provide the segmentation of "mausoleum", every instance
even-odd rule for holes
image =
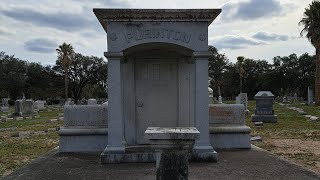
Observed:
[[[192,159],[217,161],[217,154],[213,146],[213,138],[219,136],[221,141],[231,139],[236,142],[236,136],[222,135],[214,131],[215,135],[210,137],[209,126],[208,71],[208,59],[211,54],[208,50],[208,27],[220,13],[222,9],[93,9],[95,14],[107,34],[107,50],[104,54],[108,61],[108,104],[107,109],[98,105],[75,107],[77,106],[65,106],[64,126],[60,131],[60,152],[77,152],[85,150],[102,152],[101,157],[102,163],[136,162],[148,162],[155,161],[155,154],[150,150],[151,142],[145,136],[145,132],[148,127],[196,127],[200,134],[193,147]],[[100,116],[93,120],[86,109],[94,109],[95,107],[101,109],[107,118]],[[238,126],[243,129],[241,124],[244,119],[242,115],[230,119],[241,122]],[[241,104],[238,111],[231,110],[230,113],[244,113],[244,109]],[[226,124],[229,134],[232,133],[229,127],[232,122]],[[251,143],[246,141],[245,146],[236,146],[247,148]],[[86,114],[76,115],[76,110]],[[213,125],[218,121],[212,119]],[[226,147],[236,147],[231,144]],[[247,135],[250,130],[245,129]],[[215,108],[219,111],[220,106]],[[225,127],[220,125],[220,129]]]
[[[108,52],[105,52],[105,56],[108,60],[108,93],[109,97],[108,106],[108,127],[113,127],[108,129],[108,144],[102,155],[103,162],[114,157],[124,158],[121,154],[125,154],[127,147],[131,146],[151,144],[148,140],[144,138],[144,132],[149,127],[189,127],[196,126],[200,132],[200,138],[196,142],[194,148],[195,153],[201,158],[216,158],[216,153],[210,145],[208,123],[208,90],[207,86],[208,72],[208,58],[210,54],[208,50],[208,27],[220,13],[221,9],[186,9],[182,10],[166,9],[94,9],[94,12],[107,34]]]

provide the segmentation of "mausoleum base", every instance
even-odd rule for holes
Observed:
[[[198,151],[196,150],[197,151],[194,150],[191,154],[191,155],[189,160],[197,162],[217,162],[218,160],[218,153],[215,151],[214,150],[205,152]]]
[[[127,146],[124,153],[118,153],[106,152],[102,152],[100,157],[101,159],[101,163],[103,164],[107,164],[126,163],[140,163],[155,162],[156,160],[156,156],[154,152],[151,149],[150,145],[142,145],[140,146]]]
[[[276,123],[277,121],[277,115],[252,115],[252,122],[257,122],[272,123]]]
[[[237,126],[233,127],[210,127],[210,137],[211,143],[214,149],[250,149],[251,147],[250,134],[251,129],[247,126]]]
[[[63,128],[58,131],[60,137],[59,144],[59,152],[102,152],[105,148],[107,146],[108,140],[107,132],[107,128],[93,129],[67,129]]]
[[[144,163],[155,162],[156,160],[156,153],[151,149],[151,145],[142,145],[138,146],[126,146],[126,149],[124,153],[101,153],[101,157],[100,155],[102,165],[103,164],[107,164],[128,163]],[[198,151],[198,152],[194,151],[190,156],[189,159],[190,161],[203,162],[217,162],[218,158],[218,153],[214,150],[210,152],[202,152]]]

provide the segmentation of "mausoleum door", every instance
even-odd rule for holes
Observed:
[[[137,137],[137,144],[148,144],[149,142],[144,137],[144,133],[147,127],[173,127],[177,126],[178,122],[178,64],[177,60],[173,59],[159,60],[150,59],[146,60],[136,60],[135,66],[136,88],[136,107]]]

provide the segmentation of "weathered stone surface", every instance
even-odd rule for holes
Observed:
[[[157,168],[157,180],[187,180],[188,178],[188,155],[184,152],[179,152],[165,151],[161,153],[161,157],[159,165],[159,168]]]
[[[64,117],[59,117],[59,120],[64,120],[64,127],[61,127],[59,131],[60,138],[59,145],[59,152],[101,152],[107,146],[108,140],[108,132],[107,128],[108,124],[108,110],[106,105],[77,105],[73,106],[64,106]]]
[[[23,117],[24,120],[28,120],[32,119],[32,116],[27,116]]]
[[[1,111],[4,112],[8,112],[9,110],[9,103],[8,105],[9,98],[3,98],[2,101]]]
[[[311,116],[310,119],[312,121],[317,121],[319,118],[315,116]]]
[[[166,10],[98,9],[93,10],[108,35],[107,40],[108,51],[104,54],[108,59],[108,89],[110,113],[108,113],[108,145],[104,152],[109,153],[124,153],[126,145],[148,144],[144,138],[144,133],[147,127],[152,126],[159,127],[196,126],[201,134],[195,145],[194,150],[200,154],[212,155],[216,153],[210,144],[210,139],[208,129],[208,58],[212,55],[208,50],[208,26],[221,11],[217,10]],[[175,61],[169,60],[182,55],[186,58]],[[130,54],[132,56],[121,63],[123,58]]]
[[[308,103],[307,101],[308,105],[313,104],[314,104],[314,92],[312,87],[310,85],[308,88]]]
[[[57,131],[57,128],[48,128],[47,132],[48,130],[48,132]]]
[[[255,96],[256,102],[256,106],[255,113],[256,114],[252,115],[252,121],[255,122],[259,122],[259,121],[267,123],[267,122],[271,122],[273,123],[277,122],[277,117],[278,116],[274,115],[273,105],[274,101],[274,95],[269,91],[259,91]]]
[[[76,126],[85,127],[107,127],[107,123],[108,111],[107,106],[103,105],[79,105],[75,106],[65,106],[64,111],[64,127],[72,127]]]
[[[236,104],[243,104],[245,108],[245,110],[248,110],[247,105],[248,98],[247,97],[247,93],[240,93],[236,98]]]
[[[1,121],[6,122],[8,119],[8,117],[6,116],[1,116],[0,115]]]
[[[251,137],[251,141],[262,141],[262,138],[259,136],[253,136],[255,137]]]
[[[254,125],[257,126],[263,126],[263,122],[254,122]]]
[[[214,105],[209,105],[209,122],[210,126],[225,125],[245,125],[245,117],[244,106],[241,104],[212,104]]]
[[[218,104],[223,104],[223,101],[222,96],[218,96]]]
[[[34,101],[36,102],[34,103],[37,108],[35,108],[41,110],[45,109],[45,105],[44,107],[45,103],[45,102],[40,100],[36,100],[38,101]]]
[[[245,112],[243,104],[217,104],[209,106],[209,127],[211,144],[212,144],[214,148],[221,149],[244,149],[251,148],[250,141],[250,134],[251,128],[245,125]]]
[[[157,180],[178,179],[188,179],[188,152],[191,152],[195,139],[199,138],[200,132],[194,127],[167,128],[153,127],[148,127],[145,133],[146,138],[151,140],[152,144],[158,153],[157,156],[157,160],[156,164],[157,170]]]
[[[97,100],[95,99],[88,99],[88,105],[96,105],[97,104]]]
[[[0,132],[5,131],[14,131],[18,129],[15,127],[11,127],[13,128],[0,128]]]
[[[24,101],[22,101],[22,115],[25,116],[33,115],[35,112],[34,113],[34,108],[33,104],[34,104],[33,100],[29,99],[28,99]]]
[[[306,112],[302,110],[303,111],[299,110],[301,111],[297,111],[299,115],[306,115],[307,113]]]
[[[54,123],[58,121],[58,119],[51,119],[46,121],[48,122],[46,123]]]
[[[277,116],[278,115],[252,115],[251,118],[252,118],[252,122],[257,122],[272,123],[276,123],[278,119]]]
[[[23,120],[23,117],[17,117],[14,119],[18,121]]]
[[[195,139],[199,137],[199,131],[194,127],[183,127],[169,128],[153,127],[149,127],[145,132],[145,138],[153,140],[160,139],[165,140],[178,140]]]

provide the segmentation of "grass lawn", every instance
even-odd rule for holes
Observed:
[[[313,122],[309,120],[302,115],[299,115],[296,111],[288,109],[286,106],[281,106],[277,104],[274,105],[274,109],[275,113],[278,117],[278,123],[264,123],[263,129],[255,128],[253,123],[251,121],[251,116],[254,112],[255,106],[255,101],[249,101],[248,108],[250,112],[249,116],[247,116],[247,125],[250,126],[252,130],[251,135],[256,136],[258,135],[262,137],[263,141],[254,143],[255,145],[267,150],[273,153],[295,162],[306,167],[314,170],[320,173],[320,121]],[[320,117],[320,107],[314,106],[310,106],[299,104],[292,104],[291,106],[302,108],[307,114],[316,116]]]
[[[50,128],[54,128],[62,126],[62,122],[57,121],[52,123],[48,123],[47,120],[52,119],[57,119],[59,114],[62,113],[62,110],[55,110],[49,111],[45,110],[39,112],[40,117],[38,118],[16,121],[9,121],[0,123],[0,128],[12,128],[16,127],[16,130],[12,131],[0,131],[0,178],[5,175],[9,174],[17,168],[31,161],[39,156],[44,154],[50,150],[58,146],[58,133],[55,131],[44,132]],[[23,137],[11,137],[11,136],[20,132],[24,132],[29,134]],[[0,116],[11,114],[13,111],[13,107],[10,107],[10,112],[0,112]]]

